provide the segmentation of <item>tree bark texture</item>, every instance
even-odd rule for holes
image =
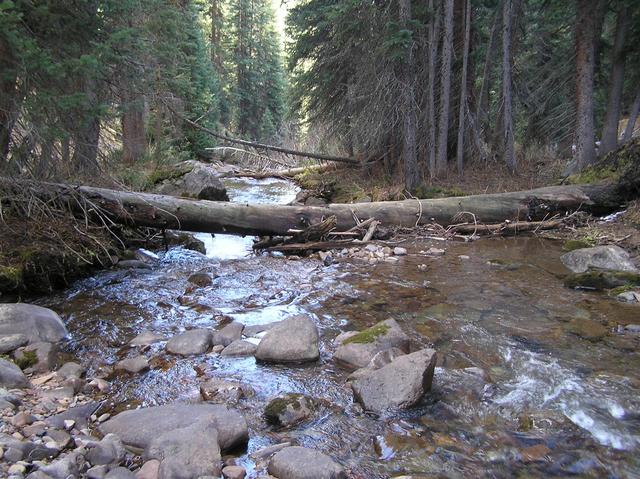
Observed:
[[[448,143],[449,114],[450,106],[452,57],[453,45],[453,14],[454,0],[444,0],[444,26],[443,31],[444,35],[443,39],[441,61],[441,73],[440,77],[441,87],[437,151],[437,160],[436,167],[438,176],[445,173],[447,165]]]
[[[436,176],[436,115],[435,100],[436,78],[437,53],[440,34],[440,7],[434,10],[433,0],[429,0],[429,7],[431,14],[431,18],[429,22],[429,27],[428,69],[428,84],[427,99],[428,121],[428,164],[429,174],[432,179]]]
[[[503,0],[503,7],[503,72],[502,76],[503,96],[503,120],[502,124],[503,128],[503,159],[508,168],[512,171],[516,170],[516,162],[514,142],[512,92],[512,55],[511,48],[513,15],[512,4],[512,0]]]
[[[464,138],[466,131],[465,115],[467,103],[467,96],[466,96],[469,48],[471,24],[471,9],[470,0],[466,0],[465,5],[465,28],[463,52],[463,63],[461,79],[458,125],[457,148],[456,157],[458,174],[462,175],[463,171],[464,155]]]

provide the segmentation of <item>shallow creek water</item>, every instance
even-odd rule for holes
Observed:
[[[621,325],[640,323],[639,307],[620,303],[597,293],[568,290],[562,284],[561,244],[534,238],[487,239],[469,243],[439,243],[417,240],[401,244],[411,253],[395,264],[370,265],[347,259],[326,267],[318,260],[249,255],[251,239],[201,235],[208,245],[208,256],[177,248],[167,251],[153,270],[105,271],[41,302],[64,316],[72,336],[67,349],[95,371],[133,353],[125,344],[145,329],[171,336],[193,326],[216,328],[232,318],[247,325],[271,322],[302,312],[315,318],[321,334],[321,361],[307,366],[279,366],[259,364],[252,358],[231,358],[208,355],[184,359],[165,355],[160,344],[147,353],[156,367],[143,375],[115,377],[107,406],[114,411],[142,405],[153,405],[198,396],[198,384],[208,377],[234,378],[252,386],[257,393],[238,405],[250,425],[249,451],[241,452],[239,460],[255,478],[249,452],[287,439],[326,452],[347,467],[356,478],[384,478],[404,474],[428,477],[640,477],[640,360],[638,337],[618,331]],[[392,316],[414,340],[415,347],[434,346],[440,355],[433,390],[418,407],[395,416],[376,418],[361,413],[344,382],[348,374],[332,363],[333,338],[343,331],[363,328]],[[300,392],[324,401],[312,420],[287,431],[277,431],[265,423],[261,413],[269,399],[283,392]],[[277,180],[238,180],[228,185],[232,201],[288,202],[296,193],[290,184]],[[188,275],[204,269],[219,275],[211,286],[186,293]],[[446,248],[444,257],[428,257],[420,253],[433,246]]]

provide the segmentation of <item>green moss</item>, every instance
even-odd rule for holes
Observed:
[[[186,163],[182,163],[177,165],[163,166],[157,168],[149,174],[147,181],[148,187],[154,186],[164,181],[176,179],[180,178],[193,170],[193,165]]]
[[[22,268],[17,266],[0,266],[0,291],[11,291],[19,288],[23,281],[22,276]]]
[[[582,238],[578,239],[570,239],[565,241],[563,245],[563,251],[571,251],[584,248],[588,248],[593,246],[597,243],[591,238]]]
[[[614,297],[626,292],[635,290],[637,289],[637,285],[631,284],[627,284],[625,285],[613,288],[608,291],[608,295]]]
[[[584,273],[578,273],[569,275],[564,282],[565,286],[572,288],[581,288],[597,290],[604,290],[628,286],[635,286],[640,285],[640,274],[631,272],[614,271],[591,270]]]
[[[33,366],[39,362],[37,356],[36,351],[23,351],[20,357],[16,358],[14,362],[18,366],[23,370]]]
[[[619,187],[626,192],[637,192],[639,175],[640,151],[640,139],[634,139],[617,150],[611,152],[602,159],[578,173],[567,178],[566,183],[573,184],[581,184],[601,182],[609,182],[618,183]]]
[[[290,406],[295,410],[299,410],[301,407],[300,401],[304,398],[302,394],[292,393],[284,396],[276,398],[270,401],[265,408],[264,415],[268,422],[276,425],[280,423],[279,416],[286,411],[286,409]]]
[[[380,336],[385,334],[390,330],[390,326],[383,324],[379,324],[371,327],[360,332],[344,341],[343,345],[352,343],[357,344],[365,344],[372,343]]]

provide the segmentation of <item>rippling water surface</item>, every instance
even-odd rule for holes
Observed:
[[[209,355],[184,359],[164,355],[160,344],[150,352],[157,367],[140,376],[115,378],[110,400],[115,408],[158,404],[197,396],[199,383],[208,377],[235,378],[251,385],[257,393],[239,404],[250,425],[251,438],[248,452],[287,439],[325,451],[349,468],[355,478],[384,478],[408,473],[430,477],[639,477],[640,465],[640,359],[637,336],[619,332],[620,326],[640,322],[639,307],[622,304],[597,293],[568,290],[562,286],[561,248],[558,243],[532,238],[488,239],[470,243],[434,243],[418,240],[402,244],[412,253],[395,264],[381,263],[373,266],[346,259],[327,267],[317,260],[294,260],[250,254],[251,238],[200,235],[207,243],[207,256],[177,248],[167,251],[153,270],[107,271],[80,282],[63,293],[42,302],[63,314],[71,332],[70,350],[93,369],[102,368],[131,353],[125,344],[144,329],[170,336],[192,327],[216,327],[234,319],[249,325],[275,321],[302,312],[315,318],[321,333],[321,360],[307,366],[278,366],[258,364],[251,358],[228,358]],[[344,383],[348,374],[332,363],[332,339],[342,331],[362,328],[389,317],[395,318],[418,346],[434,346],[440,357],[432,393],[416,408],[393,417],[375,418],[360,413]],[[299,392],[325,400],[313,420],[288,431],[273,430],[260,415],[269,399],[281,392]],[[287,202],[295,196],[295,187],[281,180],[238,180],[228,185],[233,202]],[[203,270],[217,274],[212,286],[187,292],[189,274]],[[445,247],[446,256],[430,258],[420,253],[432,246]],[[251,471],[252,465],[247,453],[240,461]]]

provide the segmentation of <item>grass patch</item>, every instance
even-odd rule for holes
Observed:
[[[390,326],[383,324],[379,324],[373,326],[358,333],[344,341],[343,344],[366,344],[375,342],[377,338],[385,334],[390,330]]]

